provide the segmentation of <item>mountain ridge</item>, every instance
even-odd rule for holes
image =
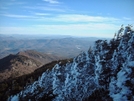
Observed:
[[[44,54],[40,52],[38,52],[34,50],[25,50],[27,51],[22,51],[17,53],[18,55],[22,55],[32,59],[34,59],[42,63],[42,65],[43,65],[50,62],[53,61],[57,58],[58,59],[62,59],[64,58],[53,55],[49,54]],[[50,60],[51,60],[51,61],[50,61]]]
[[[0,82],[7,79],[12,78],[13,78],[26,74],[33,72],[33,71],[42,66],[45,64],[46,64],[55,60],[59,60],[63,58],[60,57],[46,54],[40,53],[32,50],[28,50],[26,51],[22,51],[16,54],[11,54],[8,56],[2,59],[0,59]]]

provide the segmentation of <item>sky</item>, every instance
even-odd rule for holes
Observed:
[[[115,32],[117,32],[122,24],[125,26],[129,24],[134,25],[134,0],[0,0],[0,34],[16,34],[33,35],[37,34],[38,35],[66,35],[88,37],[86,36],[93,37],[113,37]]]

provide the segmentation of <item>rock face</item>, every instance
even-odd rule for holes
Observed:
[[[60,57],[46,54],[44,54],[31,50],[27,50],[29,51],[24,51],[17,53],[19,54],[14,55],[10,55],[2,59],[0,59],[0,82],[7,79],[12,78],[13,78],[23,75],[28,74],[32,72],[36,69],[40,67],[45,64],[46,64],[55,60],[57,60],[61,59]]]
[[[55,65],[53,69],[52,70],[48,70],[42,74],[42,76],[36,81],[32,84],[28,86],[23,90],[19,93],[13,96],[9,97],[8,101],[18,101],[16,100],[23,101],[29,100],[34,101],[42,101],[46,100],[47,101],[51,100],[56,101],[134,101],[134,31],[132,31],[130,26],[126,26],[125,31],[119,31],[117,37],[108,42],[105,40],[100,40],[96,41],[93,49],[89,49],[89,51],[88,52],[84,52],[79,55],[75,58],[74,57],[73,62],[69,62],[65,65],[60,67],[60,63]],[[121,33],[123,34],[121,37]]]

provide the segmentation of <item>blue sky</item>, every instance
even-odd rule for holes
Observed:
[[[35,35],[33,34],[38,34],[57,35],[55,34],[62,35],[83,36],[105,37],[113,37],[114,33],[119,29],[122,24],[127,25],[129,24],[134,25],[134,0],[0,0],[0,34],[30,34]]]

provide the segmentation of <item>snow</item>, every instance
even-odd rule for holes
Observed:
[[[117,86],[120,87],[124,84],[122,83],[126,83],[124,81],[128,80],[127,79],[127,75],[124,74],[127,72],[123,71],[120,71],[117,75],[118,79],[117,82]]]
[[[124,70],[120,70],[117,75],[117,80],[114,79],[116,78],[112,78],[111,81],[110,86],[109,84],[110,89],[109,87],[110,92],[110,96],[112,97],[114,101],[128,101],[127,97],[132,93],[132,92],[129,87],[128,88],[125,84],[127,80],[130,80],[129,76],[128,78],[129,74]]]
[[[134,68],[134,61],[129,61],[128,63],[128,67],[129,66]]]
[[[19,101],[19,99],[18,95],[13,95],[15,96],[11,96],[7,101]]]

